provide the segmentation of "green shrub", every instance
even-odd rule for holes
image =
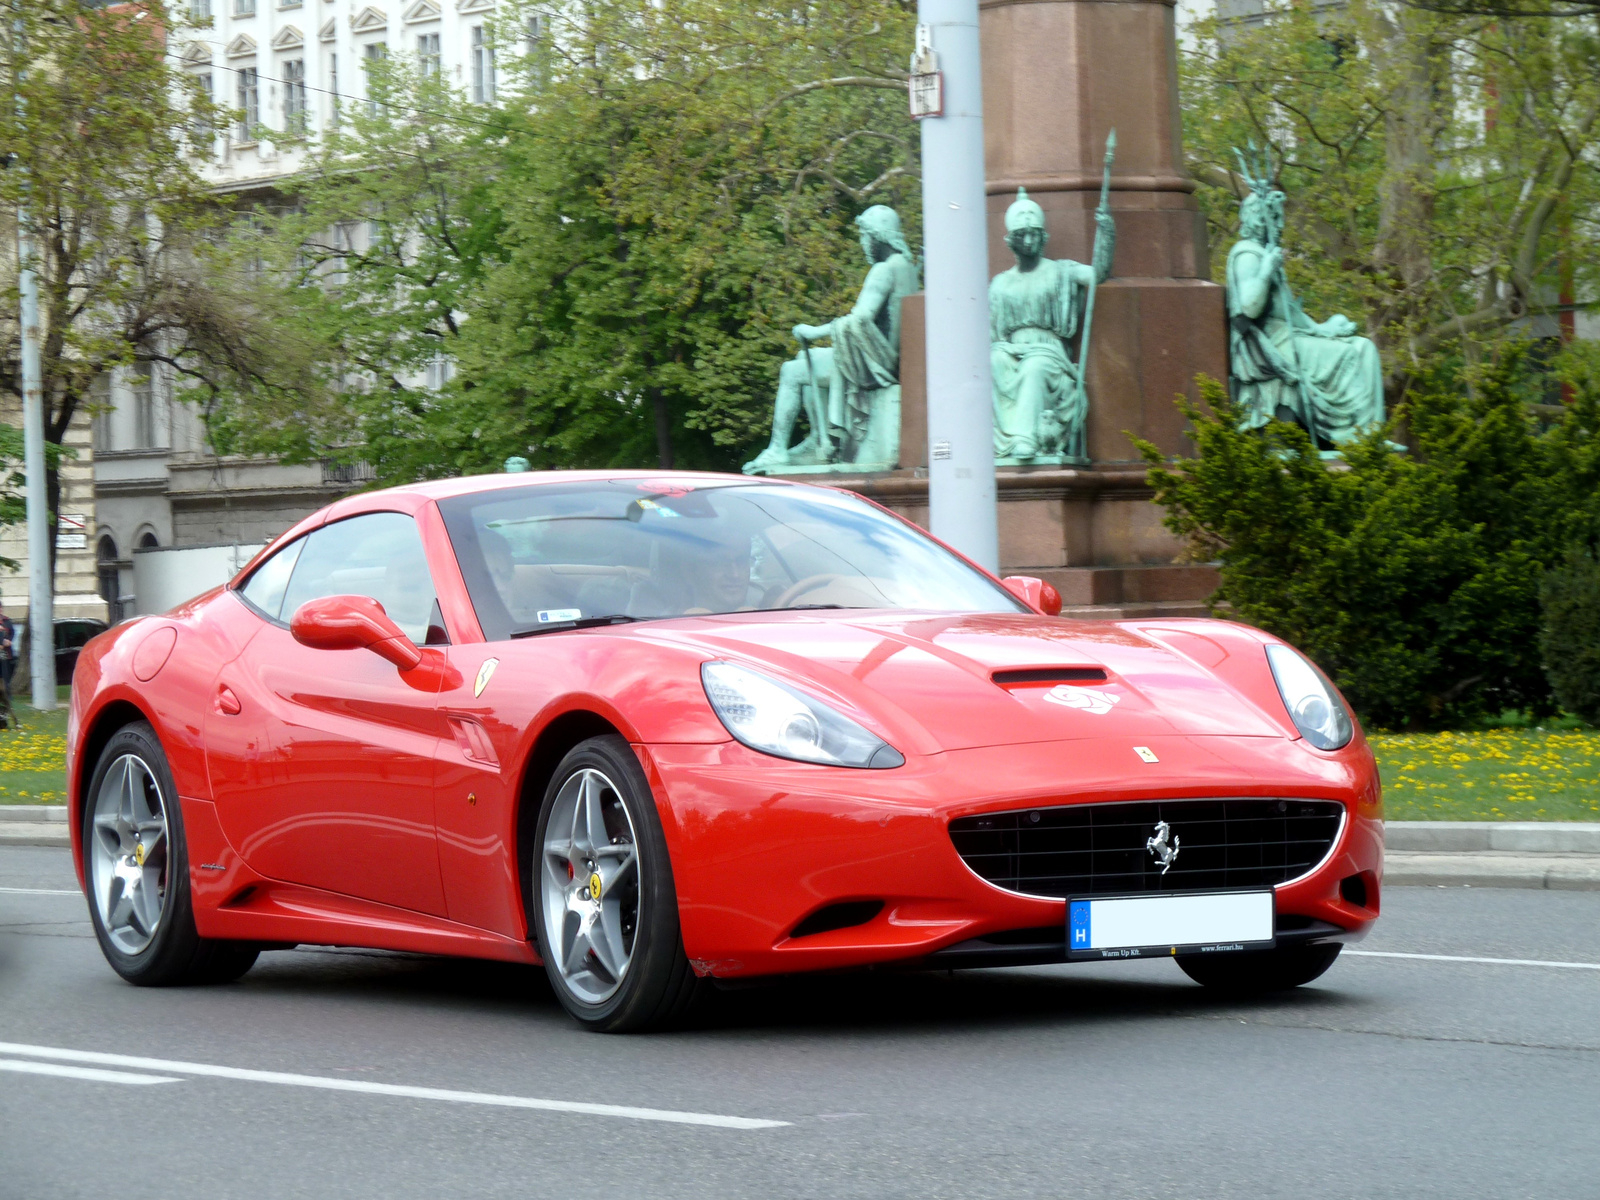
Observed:
[[[1600,725],[1600,563],[1588,553],[1574,551],[1566,562],[1545,576],[1541,592],[1543,619],[1540,642],[1545,670],[1556,700],[1567,710],[1593,725]]]
[[[1548,567],[1561,561],[1573,532],[1577,464],[1594,464],[1594,428],[1573,415],[1548,433],[1537,433],[1515,385],[1519,362],[1515,353],[1489,372],[1471,396],[1445,386],[1410,400],[1405,411],[1407,454],[1392,452],[1379,432],[1344,450],[1344,463],[1325,463],[1299,427],[1275,422],[1260,432],[1239,432],[1239,416],[1221,385],[1207,381],[1202,392],[1210,412],[1187,406],[1199,457],[1166,463],[1152,444],[1140,444],[1167,526],[1188,542],[1195,557],[1220,561],[1222,583],[1212,602],[1228,604],[1237,618],[1271,631],[1302,648],[1334,678],[1366,721],[1383,728],[1418,728],[1465,724],[1507,709],[1552,710],[1552,692],[1539,662],[1540,583]],[[1579,407],[1593,413],[1592,397]]]

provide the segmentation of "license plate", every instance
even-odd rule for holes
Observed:
[[[1273,891],[1144,895],[1124,897],[1070,898],[1067,911],[1068,957],[1075,960],[1159,956],[1171,956],[1181,953],[1220,953],[1271,948],[1274,943],[1275,905]]]

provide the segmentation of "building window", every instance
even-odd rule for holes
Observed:
[[[424,372],[424,385],[427,390],[435,392],[441,391],[455,375],[455,365],[452,359],[442,352],[436,352],[426,365]]]
[[[420,72],[424,78],[439,76],[441,65],[440,37],[438,33],[420,34],[417,39],[417,49]]]
[[[130,384],[132,395],[133,439],[135,449],[149,449],[157,446],[153,364],[147,363],[137,363],[131,370]]]
[[[543,87],[548,81],[549,55],[549,21],[546,15],[537,13],[530,16],[527,21],[525,41],[529,82],[535,88]]]
[[[494,99],[495,89],[493,52],[492,46],[486,37],[484,26],[472,26],[470,39],[471,95],[473,102],[488,103]]]
[[[139,536],[137,548],[143,550],[159,548],[159,542],[157,537],[152,531],[147,531]]]
[[[115,540],[107,533],[99,538],[97,544],[97,573],[99,594],[106,601],[110,620],[113,624],[120,620],[120,583]]]
[[[257,67],[238,69],[236,106],[242,113],[238,124],[236,140],[242,143],[254,142],[256,135],[256,130],[259,124],[259,80]]]
[[[93,442],[96,453],[114,450],[113,435],[113,406],[111,390],[112,377],[110,372],[100,372],[91,383],[89,398],[93,419]]]
[[[256,13],[256,0],[234,0],[233,14],[235,18],[253,17]]]
[[[363,46],[363,54],[367,71],[367,87],[368,99],[367,106],[369,115],[376,116],[382,111],[382,83],[373,77],[373,65],[384,61],[387,57],[387,42],[374,42]]]
[[[292,134],[303,134],[306,127],[306,104],[305,63],[302,58],[284,62],[284,99],[285,129]]]
[[[279,9],[292,9],[301,7],[301,0],[279,0]]]
[[[215,133],[209,110],[204,114],[196,116],[192,123],[194,136],[197,142],[207,142]],[[204,104],[208,106],[214,102],[213,78],[210,72],[195,75],[197,87],[203,99]]]
[[[339,80],[338,57],[337,53],[329,53],[329,90],[331,94],[329,99],[331,123],[335,126],[339,124],[341,113],[341,97],[339,91]]]
[[[190,0],[188,11],[190,19],[197,22],[208,21],[212,18],[212,5],[211,0]]]

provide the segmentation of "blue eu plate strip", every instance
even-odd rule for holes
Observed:
[[[1087,901],[1073,901],[1069,907],[1070,949],[1088,949],[1092,947],[1091,934],[1091,903]]]

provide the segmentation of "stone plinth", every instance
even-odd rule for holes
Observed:
[[[1060,590],[1068,615],[1108,617],[1163,615],[1203,615],[1203,600],[1216,588],[1215,568],[1174,563],[1182,548],[1162,525],[1142,468],[1000,468],[996,474],[1002,574],[1030,574],[1048,580]],[[926,528],[928,524],[928,481],[924,469],[904,469],[893,472],[829,477],[825,482],[866,495]],[[821,482],[809,475],[803,481]]]
[[[1107,133],[1115,127],[1118,141],[1109,202],[1119,230],[1116,275],[1157,278],[1207,278],[1204,226],[1182,158],[1173,3],[1167,0],[981,0],[986,170],[990,217],[992,272],[1011,264],[1004,242],[1003,214],[1020,185],[1044,209],[1051,238],[1048,255],[1090,261]]]

